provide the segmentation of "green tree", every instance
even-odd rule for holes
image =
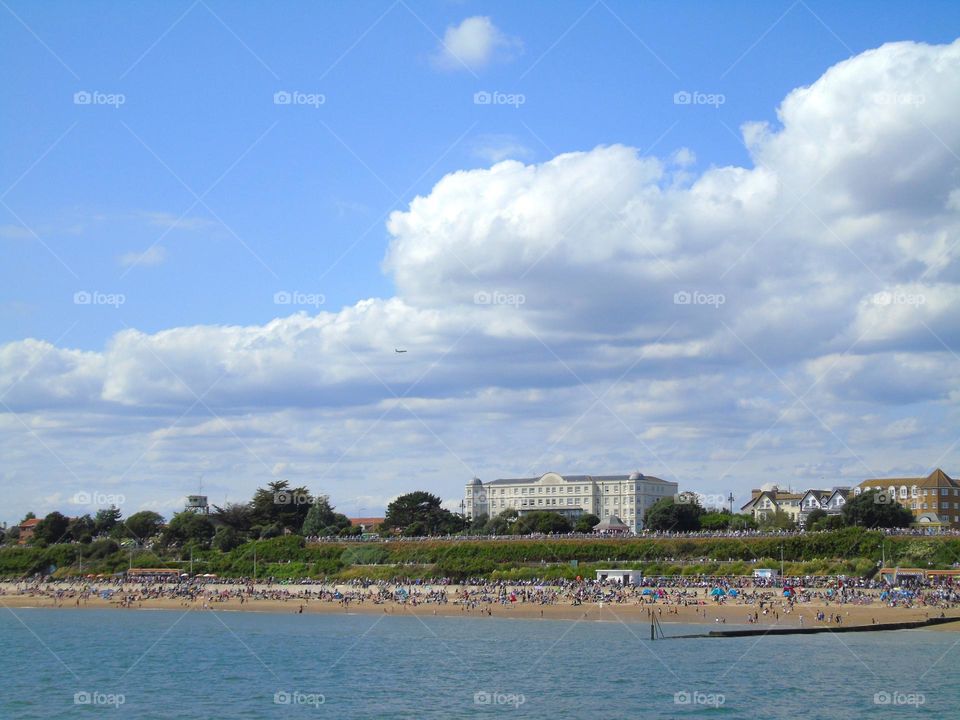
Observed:
[[[484,532],[480,534],[503,536],[510,534],[512,526],[517,520],[519,515],[517,510],[513,508],[507,508],[489,520],[484,527]]]
[[[117,541],[107,538],[94,541],[90,544],[89,549],[84,555],[91,560],[100,559],[104,559],[119,551],[120,547]]]
[[[275,481],[268,483],[267,488],[258,488],[250,504],[252,524],[264,526],[278,524],[284,529],[299,533],[314,500],[312,495],[306,487],[291,487],[287,481]]]
[[[47,544],[52,544],[63,542],[67,533],[70,521],[67,517],[57,511],[53,511],[43,518],[36,526],[33,537],[35,542]]]
[[[644,518],[644,528],[655,531],[686,532],[700,530],[700,519],[705,512],[695,497],[688,494],[680,496],[679,502],[673,497],[664,497],[653,504],[646,512]]]
[[[350,519],[340,513],[336,513],[330,504],[327,496],[320,496],[314,500],[308,511],[301,529],[301,534],[305,536],[332,536],[351,526]]]
[[[848,500],[844,506],[842,512],[845,524],[868,528],[905,528],[915,521],[911,511],[898,503],[892,495],[874,490],[870,490]]]
[[[729,528],[732,530],[744,530],[755,529],[758,527],[756,522],[750,514],[734,514],[730,521]]]
[[[597,525],[602,520],[596,515],[589,512],[578,517],[574,526],[574,531],[580,533],[588,533],[592,532],[593,527]]]
[[[781,510],[777,509],[774,513],[769,513],[762,517],[758,524],[761,529],[768,530],[792,530],[796,528],[796,523],[790,515]]]
[[[163,517],[156,512],[147,510],[135,513],[126,519],[124,523],[130,534],[140,542],[144,542],[159,533],[163,527]]]
[[[813,524],[812,529],[816,531],[830,531],[842,529],[846,525],[842,516],[843,515],[836,514],[832,515],[827,515],[819,519]]]
[[[202,547],[207,547],[215,532],[213,524],[207,515],[184,510],[175,514],[163,532],[163,545],[178,545],[182,546],[192,542]]]
[[[728,529],[733,521],[734,516],[727,510],[721,510],[719,511],[705,512],[700,519],[701,529],[715,531]]]
[[[95,525],[94,521],[89,514],[71,519],[68,526],[67,535],[73,540],[82,543],[87,544],[92,541],[95,531]]]
[[[416,532],[416,536],[452,534],[464,529],[465,521],[462,517],[442,508],[440,498],[425,491],[416,491],[400,496],[388,505],[382,527],[386,530],[397,529],[405,534]]]
[[[486,534],[485,531],[486,526],[490,520],[490,516],[486,513],[480,513],[471,520],[469,526],[471,534],[481,535]]]
[[[212,515],[212,518],[216,524],[232,528],[239,533],[246,533],[250,531],[253,524],[253,513],[250,503],[228,503],[223,507],[213,506],[214,511]]]
[[[234,528],[227,526],[221,526],[216,532],[211,542],[212,547],[223,552],[228,552],[243,543],[243,541],[240,535]]]
[[[820,508],[816,508],[808,513],[805,520],[805,528],[811,529],[818,521],[827,517],[826,511]]]
[[[122,515],[121,511],[113,505],[109,506],[111,507],[98,510],[94,518],[95,530],[95,534],[99,535],[108,533],[116,527],[120,522]]]
[[[513,526],[513,533],[518,534],[540,533],[544,534],[555,533],[569,533],[573,527],[569,520],[558,512],[538,511],[521,516]]]
[[[280,523],[274,523],[274,524],[263,526],[258,537],[263,540],[280,537],[284,534],[284,529]]]
[[[425,537],[430,534],[429,529],[426,523],[420,520],[416,520],[406,525],[402,531],[402,535],[406,537]]]

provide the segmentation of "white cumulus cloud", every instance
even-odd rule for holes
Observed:
[[[522,48],[522,43],[519,39],[508,36],[495,26],[488,16],[473,16],[465,19],[458,25],[447,27],[441,44],[434,58],[434,62],[438,67],[449,70],[479,70],[496,59],[508,60]]]

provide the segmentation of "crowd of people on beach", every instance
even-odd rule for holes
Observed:
[[[394,607],[455,605],[465,612],[480,610],[489,614],[496,606],[641,606],[660,616],[691,606],[706,617],[707,608],[737,606],[749,608],[748,623],[758,623],[763,615],[775,622],[798,607],[813,605],[838,611],[819,610],[814,617],[820,622],[841,623],[840,607],[864,606],[946,610],[960,607],[960,588],[950,583],[917,578],[891,587],[881,580],[822,576],[772,579],[747,577],[687,576],[646,577],[634,584],[578,578],[574,580],[493,581],[474,577],[454,583],[449,577],[394,581],[360,578],[341,583],[310,579],[296,580],[199,577],[118,577],[53,579],[44,576],[0,585],[0,604],[5,596],[31,597],[61,607],[83,607],[96,597],[120,608],[141,607],[152,600],[176,601],[180,606],[210,609],[262,601],[290,603],[300,612],[311,603],[335,604],[347,609],[358,604],[382,605],[387,613]]]

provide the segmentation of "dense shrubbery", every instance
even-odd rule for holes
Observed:
[[[377,578],[447,576],[457,578],[479,575],[514,578],[591,576],[595,567],[607,566],[640,567],[646,575],[719,573],[748,574],[754,566],[779,567],[782,546],[786,572],[797,574],[865,574],[873,571],[881,556],[881,544],[888,563],[904,566],[947,567],[960,560],[960,538],[889,537],[879,532],[847,527],[836,532],[770,537],[721,538],[715,537],[595,539],[540,539],[504,541],[340,542],[306,544],[302,537],[292,535],[246,542],[227,552],[194,546],[165,550],[159,545],[154,552],[120,547],[115,540],[106,539],[87,544],[0,548],[0,577],[22,577],[55,569],[58,575],[80,573],[79,562],[82,551],[83,573],[110,573],[125,570],[129,566],[187,568],[192,556],[194,571],[230,577],[253,576],[255,555],[258,577],[295,578],[300,577]]]

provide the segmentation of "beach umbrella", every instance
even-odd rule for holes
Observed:
[[[711,592],[710,594],[713,596],[720,596],[725,595],[725,591],[719,587],[715,587]]]
[[[728,594],[732,597],[737,597],[738,595],[738,591],[735,589],[731,589]]]
[[[644,595],[648,595],[653,594],[653,591],[649,588],[645,588],[642,592],[641,594]]]

